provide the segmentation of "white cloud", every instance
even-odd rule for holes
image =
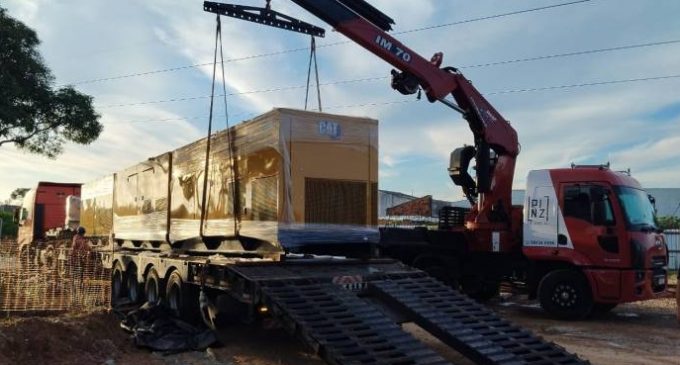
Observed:
[[[517,162],[516,187],[521,188],[528,169],[566,166],[570,163],[600,163],[610,159],[616,168],[630,168],[645,186],[680,186],[680,180],[672,174],[679,168],[672,146],[677,143],[678,121],[657,121],[651,116],[658,110],[677,101],[677,79],[539,92],[489,95],[490,100],[516,127],[523,148]],[[60,83],[212,61],[215,17],[202,11],[202,2],[157,0],[122,3],[113,8],[106,3],[80,0],[64,3],[41,0],[27,1],[10,0],[6,8],[38,31],[43,43],[41,50]],[[657,2],[653,8],[642,3],[598,1],[395,36],[428,59],[436,50],[445,52],[445,64],[456,66],[678,38],[680,24],[673,19],[680,11],[680,2]],[[328,112],[370,116],[380,119],[381,187],[449,198],[461,195],[446,176],[449,152],[473,140],[466,124],[457,114],[441,105],[426,103],[380,104],[392,100],[413,100],[391,91],[388,80],[331,85],[322,87],[323,104]],[[56,162],[0,148],[0,174],[11,172],[20,182],[62,178],[86,178],[106,173],[199,137],[205,128],[205,119],[147,124],[128,121],[206,116],[208,99],[193,101],[101,109],[106,128],[101,140],[89,147],[71,146]],[[462,70],[484,94],[503,90],[675,74],[680,46],[664,46]],[[79,86],[82,90],[95,96],[98,106],[210,94],[211,66]],[[506,2],[374,0],[370,2],[394,19],[398,31],[546,5],[545,1]],[[305,84],[308,54],[302,51],[226,64],[229,93]],[[226,59],[280,51],[308,46],[308,37],[222,17]],[[349,44],[318,48],[321,83],[389,75],[390,66],[357,45]],[[252,116],[278,106],[303,107],[304,88],[230,97],[231,116]],[[323,23],[289,1],[274,1],[274,8],[319,25]],[[347,40],[326,26],[327,36],[318,45]],[[0,184],[0,198],[16,186],[3,180]],[[260,5],[250,0],[238,0],[241,4]],[[331,106],[363,105],[336,109]]]

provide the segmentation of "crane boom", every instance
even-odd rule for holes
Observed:
[[[413,94],[422,88],[430,102],[440,101],[464,115],[474,136],[474,148],[468,147],[454,151],[449,172],[455,184],[460,185],[473,206],[467,221],[467,228],[473,231],[510,231],[512,214],[511,195],[516,157],[520,151],[516,132],[509,123],[455,67],[440,67],[443,59],[442,53],[436,53],[429,61],[387,33],[393,20],[362,0],[290,0],[333,27],[339,32],[399,70],[393,70],[392,87],[403,94]],[[472,157],[476,160],[476,181],[468,174],[467,170]],[[217,3],[205,1],[205,9],[215,8]],[[455,103],[446,98],[450,95],[454,97]]]

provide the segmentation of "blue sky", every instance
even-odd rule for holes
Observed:
[[[398,39],[428,59],[433,52],[444,51],[444,64],[458,67],[517,129],[521,145],[514,188],[522,189],[528,169],[568,166],[572,162],[585,164],[611,162],[614,169],[631,169],[634,176],[646,187],[680,187],[680,77],[654,80],[523,92],[517,90],[680,75],[680,1],[593,0],[577,4],[396,35]],[[96,82],[80,82],[212,62],[215,16],[202,11],[202,1],[123,0],[113,3],[101,0],[7,0],[2,2],[11,15],[35,29],[43,42],[40,49],[58,84],[74,83],[80,91],[93,95],[105,128],[100,140],[88,146],[69,145],[59,159],[51,160],[2,146],[0,155],[0,198],[4,200],[15,187],[30,187],[40,180],[85,182],[200,138],[207,131],[208,98],[163,103],[157,101],[210,95],[211,65]],[[370,81],[332,84],[321,87],[324,111],[373,117],[380,120],[380,188],[418,195],[431,194],[440,199],[457,200],[463,196],[447,177],[448,156],[452,149],[473,142],[465,122],[449,108],[393,92],[387,78]],[[276,55],[226,63],[227,93],[247,93],[229,97],[232,124],[278,107],[303,108],[304,88],[254,93],[246,92],[306,84],[307,51],[281,52],[309,46],[309,37],[231,19],[223,18],[225,59],[280,52]],[[568,0],[488,0],[484,1],[442,0],[374,0],[370,2],[396,20],[395,32],[562,3]],[[389,76],[390,66],[353,43],[331,45],[346,39],[326,25],[327,37],[317,41],[321,83]],[[471,66],[495,62],[606,48],[678,40],[669,44],[482,67]],[[272,0],[273,8],[319,25],[324,24],[288,1]],[[264,1],[242,0],[237,3],[262,6]],[[218,118],[215,126],[224,127],[224,118]]]

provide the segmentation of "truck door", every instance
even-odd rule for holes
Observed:
[[[592,264],[607,266],[622,262],[619,241],[620,233],[617,228],[612,202],[612,192],[605,186],[597,184],[564,184],[562,190],[562,208],[566,226],[575,249],[591,259]]]

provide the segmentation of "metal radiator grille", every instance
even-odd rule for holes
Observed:
[[[367,192],[367,184],[363,182],[358,182],[335,180],[307,178],[305,181],[305,223],[333,224],[347,224],[364,226],[370,223],[367,219],[367,209],[368,205]]]

